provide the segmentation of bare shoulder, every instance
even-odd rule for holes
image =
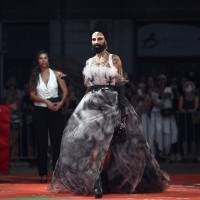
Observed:
[[[118,55],[113,54],[112,56],[112,60],[114,65],[117,65],[121,63],[121,61]]]
[[[63,79],[61,79],[61,74],[65,75],[60,71],[56,70],[53,70],[54,73],[58,82],[63,81],[65,80]]]
[[[54,73],[57,78],[59,74],[59,71],[57,70],[52,70]]]

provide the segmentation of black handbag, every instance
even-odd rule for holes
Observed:
[[[115,126],[113,137],[111,141],[111,145],[114,145],[118,143],[124,143],[126,141],[127,137],[126,123],[124,122],[122,122],[118,124],[116,128]]]
[[[160,112],[162,117],[169,117],[175,114],[175,112],[173,108],[163,108],[165,109],[161,109]]]

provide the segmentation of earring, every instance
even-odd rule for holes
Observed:
[[[107,42],[105,46],[106,46],[106,49],[108,49]]]

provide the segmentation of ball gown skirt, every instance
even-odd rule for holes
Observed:
[[[69,119],[63,133],[59,159],[58,160],[53,175],[51,183],[47,186],[47,191],[52,192],[70,192],[74,194],[82,194],[86,195],[93,194],[93,187],[100,174],[105,157],[111,142],[114,130],[120,119],[120,110],[118,104],[118,96],[117,92],[103,89],[99,89],[101,90],[88,92],[83,98]],[[109,182],[111,193],[156,192],[164,191],[170,182],[168,174],[161,170],[145,139],[139,117],[130,103],[126,100],[127,112],[126,124],[128,136],[127,140],[123,143],[119,143],[111,146],[112,150],[112,157],[107,171]]]

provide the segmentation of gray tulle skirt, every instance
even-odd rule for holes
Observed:
[[[83,195],[93,194],[93,189],[95,182],[99,176],[102,169],[103,162],[110,145],[115,127],[116,127],[120,119],[120,111],[118,105],[118,96],[116,91],[102,90],[96,91],[91,91],[85,95],[69,119],[64,130],[59,157],[54,171],[51,183],[47,186],[47,191],[52,192],[62,192],[67,191],[76,194],[85,194]],[[116,144],[111,146],[112,152],[112,157],[107,171],[110,188],[112,193],[156,192],[160,192],[166,189],[170,182],[169,177],[166,173],[161,170],[145,139],[139,118],[131,105],[127,100],[127,115],[126,122],[128,137],[126,142]]]

